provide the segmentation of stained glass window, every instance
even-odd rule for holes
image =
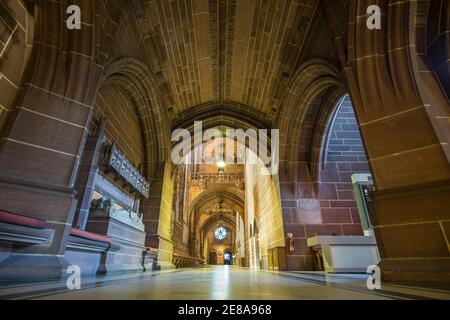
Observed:
[[[227,231],[224,227],[220,226],[215,231],[215,235],[216,239],[220,241],[224,240],[227,236]]]

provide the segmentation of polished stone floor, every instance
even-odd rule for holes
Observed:
[[[104,277],[88,278],[82,279],[81,290],[69,291],[64,282],[53,282],[29,284],[0,284],[0,299],[9,299],[94,300],[127,299],[142,300],[162,299],[179,300],[291,300],[318,299],[322,300],[331,299],[361,300],[400,299],[450,299],[450,291],[415,288],[401,286],[383,285],[381,290],[371,291],[366,288],[367,275],[336,275],[330,276],[320,273],[304,273],[282,272],[278,273],[245,269],[238,269],[231,267],[219,266],[206,268],[154,273],[147,273],[127,274]]]

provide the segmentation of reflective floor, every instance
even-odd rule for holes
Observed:
[[[91,300],[127,299],[146,300],[152,299],[189,300],[267,300],[340,299],[351,300],[410,299],[450,299],[450,291],[424,289],[401,286],[383,285],[381,290],[371,291],[366,288],[367,275],[341,275],[327,276],[321,273],[300,273],[284,272],[278,273],[221,266],[215,267],[155,273],[141,273],[82,279],[81,290],[69,291],[64,282],[51,282],[35,284],[7,284],[0,285],[0,299],[52,299],[64,300],[68,299]]]

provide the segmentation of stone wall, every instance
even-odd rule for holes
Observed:
[[[287,252],[287,267],[291,270],[314,270],[316,266],[313,257],[313,253],[307,244],[307,239],[316,235],[363,235],[356,203],[354,199],[352,181],[351,177],[355,173],[370,173],[358,126],[350,97],[347,94],[329,115],[324,134],[317,142],[321,148],[321,162],[317,166],[307,161],[301,161],[291,164],[282,164],[280,172],[282,205],[285,232],[294,234],[294,252]],[[289,165],[293,167],[294,176],[290,176],[287,169]],[[311,169],[319,171],[314,175]]]
[[[18,1],[2,1],[0,4],[1,15],[0,24],[0,116],[0,134],[8,117],[16,107],[22,107],[16,104],[16,96],[23,81],[23,76],[26,70],[29,60],[31,51],[30,47],[33,41],[34,19],[25,6],[25,1],[20,0]]]
[[[172,206],[174,187],[174,183],[171,170],[171,165],[165,165],[161,197],[160,209],[158,219],[149,224],[150,228],[147,229],[147,222],[146,225],[146,229],[149,234],[154,237],[156,236],[158,240],[158,244],[157,248],[159,249],[158,258],[158,264],[163,268],[173,268],[172,260],[173,248],[173,243],[171,239]]]
[[[120,150],[126,154],[135,167],[144,166],[146,152],[143,137],[143,130],[137,109],[140,107],[131,99],[126,91],[116,86],[105,86],[99,90],[96,99],[93,118],[94,123],[91,123],[91,132],[95,127],[95,123],[101,118],[106,118],[107,122],[105,130],[105,135],[107,142],[117,144]]]
[[[249,244],[249,250],[247,255],[249,259],[249,266],[252,267],[267,269],[269,265],[268,260],[268,251],[273,248],[285,246],[285,239],[282,214],[280,203],[280,199],[278,175],[271,176],[262,174],[263,171],[268,173],[265,167],[258,160],[258,164],[246,164],[245,184],[246,225]]]
[[[309,227],[307,231],[309,237],[316,233],[323,235],[333,234],[340,235],[362,235],[362,230],[359,216],[354,196],[352,182],[352,175],[356,173],[370,173],[370,171],[352,104],[349,96],[347,95],[339,106],[333,119],[330,125],[324,158],[324,162],[321,167],[320,180],[317,184],[318,196],[320,200],[322,223],[321,227]]]

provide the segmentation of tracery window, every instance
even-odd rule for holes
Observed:
[[[226,229],[222,226],[218,226],[220,227],[217,227],[214,234],[216,239],[220,241],[222,241],[226,239],[228,233]]]

